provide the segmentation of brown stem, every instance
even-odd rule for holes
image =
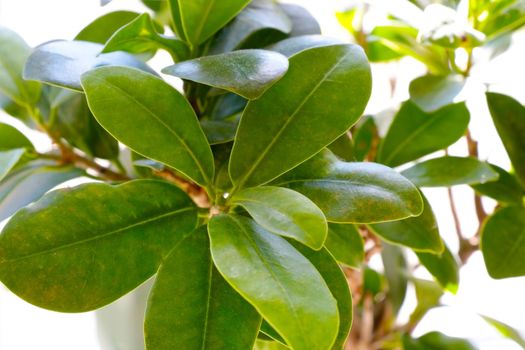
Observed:
[[[179,176],[168,169],[154,171],[154,175],[174,183],[187,193],[198,206],[202,208],[210,208],[211,206],[210,200],[204,188]]]
[[[452,190],[449,186],[447,189],[448,199],[449,197],[449,203],[454,223],[457,236],[461,245],[461,242],[465,239],[463,235],[460,220],[457,211],[457,207],[456,207]]]

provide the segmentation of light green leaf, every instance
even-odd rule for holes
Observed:
[[[199,184],[208,185],[213,177],[214,170],[213,157],[208,143],[189,102],[175,89],[163,81],[151,75],[134,69],[122,67],[101,67],[82,75],[82,84],[86,92],[89,106],[99,123],[117,139],[141,155],[163,163],[180,171]]]
[[[218,55],[200,57],[196,59],[182,62],[175,65],[164,68],[162,72],[168,74],[184,79],[227,90],[240,95],[248,99],[257,99],[271,86],[280,79],[281,79],[288,69],[288,60],[282,55],[271,51],[270,50],[241,50]]]
[[[424,210],[419,216],[397,221],[381,223],[369,225],[372,231],[388,242],[409,247],[414,250],[432,253],[441,253],[445,247],[440,237],[436,219],[430,205],[423,195],[424,206]]]
[[[256,222],[270,232],[283,236],[292,238],[316,250],[321,249],[326,238],[327,234],[327,224],[323,212],[309,199],[303,195],[289,189],[270,186],[265,186],[245,189],[235,194],[231,199],[232,204],[239,205],[246,209]]]
[[[486,322],[492,326],[497,330],[505,337],[513,341],[517,344],[523,349],[525,349],[525,336],[521,335],[519,331],[509,325],[490,317],[481,315],[481,316]]]
[[[448,187],[456,185],[465,184],[473,185],[476,184],[482,184],[497,180],[499,176],[488,163],[480,161],[477,158],[445,156],[445,157],[436,158],[421,162],[401,172],[401,174],[407,178],[414,184],[419,187]]]
[[[197,225],[197,209],[189,197],[178,188],[165,182],[146,180],[138,180],[115,186],[99,183],[82,185],[72,189],[55,190],[28,208],[18,211],[8,223],[0,236],[0,279],[11,291],[32,304],[52,310],[66,312],[81,312],[95,309],[110,303],[133,289],[153,275],[171,248]]]
[[[31,49],[18,34],[4,27],[0,27],[0,92],[4,94],[13,101],[22,106],[31,105],[37,102],[40,95],[40,84],[33,82],[27,82],[23,80],[22,75],[24,64],[31,52]]]
[[[394,314],[398,314],[405,299],[408,285],[408,276],[407,263],[404,251],[402,247],[397,246],[382,242],[381,256],[384,269],[384,274],[388,283],[388,298],[392,306]]]
[[[460,75],[454,75],[450,74],[445,76],[426,75],[413,80],[410,85],[410,92],[411,100],[420,108],[425,112],[430,113],[454,102],[455,97],[462,91],[465,84],[465,78]]]
[[[13,149],[6,151],[0,151],[0,182],[11,170],[20,160],[24,154],[25,154],[26,150],[22,148],[16,148],[18,149]]]
[[[304,50],[313,48],[318,47],[338,45],[344,42],[338,39],[321,35],[304,35],[302,36],[292,37],[278,42],[268,47],[269,50],[275,51],[280,53],[288,57],[290,57]]]
[[[255,344],[253,350],[288,350],[289,348],[276,341],[270,341],[262,340],[258,339]]]
[[[498,173],[499,177],[497,181],[494,181],[483,184],[472,185],[472,188],[477,192],[495,199],[501,203],[522,205],[525,194],[525,190],[520,185],[515,175],[511,174],[503,169],[497,166],[491,164],[492,169]]]
[[[86,72],[97,67],[106,66],[124,66],[133,67],[153,74],[157,74],[144,63],[129,53],[121,52],[115,52],[104,54],[100,54],[103,46],[96,43],[80,41],[54,41],[37,46],[27,60],[24,71],[24,78],[30,80],[34,80],[57,86],[66,88],[78,91],[82,91],[81,81],[81,75]]]
[[[321,34],[321,29],[319,24],[313,15],[304,7],[299,5],[286,3],[279,4],[279,5],[290,19],[292,23],[292,30],[289,35],[293,37],[305,35],[316,35]]]
[[[423,209],[422,202],[419,192],[415,186],[397,172],[383,165],[374,163],[345,162],[339,161],[329,150],[324,150],[315,157],[277,179],[273,184],[290,188],[305,195],[321,208],[328,221],[346,223],[369,223],[396,220],[419,215]]]
[[[416,326],[429,310],[439,305],[441,297],[444,294],[442,288],[438,284],[433,281],[426,280],[420,279],[413,279],[413,283],[415,288],[417,303],[416,307],[411,314],[409,320],[409,325]]]
[[[416,254],[422,264],[436,279],[443,288],[446,289],[455,294],[457,292],[459,285],[459,267],[455,257],[452,254],[448,247],[445,245],[443,252],[439,254],[416,252]]]
[[[491,115],[494,123],[511,161],[521,185],[525,188],[525,107],[511,97],[505,95],[493,93],[486,94]]]
[[[199,45],[209,38],[223,27],[239,13],[251,0],[231,0],[227,1],[217,0],[169,0],[172,6],[172,10],[177,9],[182,25],[175,25],[179,28],[182,27],[185,35],[185,39],[194,46]],[[179,18],[175,17],[173,21],[177,22]]]
[[[360,268],[360,267],[364,260],[364,244],[363,239],[355,225],[330,223],[328,229],[328,235],[325,242],[325,247],[327,248],[337,261],[354,268]]]
[[[146,345],[148,349],[161,350],[183,349],[188,350],[243,350],[252,348],[259,330],[261,319],[256,310],[231,288],[215,268],[211,258],[206,227],[203,226],[178,243],[162,264],[157,275],[155,283],[149,297],[145,323]]]
[[[259,99],[249,103],[243,113],[232,151],[229,169],[234,185],[238,188],[249,187],[265,183],[271,180],[310,158],[349,129],[361,115],[369,99],[371,86],[370,68],[361,47],[353,45],[336,45],[305,50],[291,58],[288,73]],[[305,70],[311,73],[304,74]]]
[[[212,256],[216,266],[225,279],[248,301],[256,308],[259,312],[279,333],[294,350],[330,350],[338,333],[339,322],[337,303],[320,274],[311,263],[283,238],[269,233],[250,219],[233,215],[219,215],[212,218],[209,224]]]
[[[22,148],[34,149],[34,147],[24,134],[22,134],[19,130],[12,126],[4,123],[0,123],[0,151],[11,150],[11,149]]]
[[[114,11],[116,12],[111,12],[99,17],[82,29],[76,36],[74,40],[79,41],[86,41],[104,44],[118,29],[127,24],[139,16],[139,14],[131,11]]]
[[[460,103],[446,106],[433,113],[426,113],[410,101],[406,101],[401,107],[394,119],[380,147],[378,154],[378,161],[386,165],[393,166],[397,166],[416,159],[441,149],[443,149],[457,141],[464,133],[467,127],[470,118],[469,113],[464,103]]]
[[[412,339],[407,335],[403,336],[403,350],[428,350],[430,349],[435,350],[478,350],[470,342],[464,339],[449,337],[441,333],[437,332],[430,332],[416,339]]]
[[[491,277],[499,279],[504,278],[521,276],[525,276],[525,264],[523,264],[523,256],[525,256],[525,208],[521,207],[506,207],[497,211],[485,221],[481,235],[481,248],[487,269]]]

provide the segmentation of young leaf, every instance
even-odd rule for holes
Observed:
[[[428,350],[430,349],[435,350],[477,350],[470,342],[464,339],[449,337],[441,333],[437,332],[430,332],[416,339],[411,338],[407,335],[403,336],[403,350]]]
[[[389,166],[397,166],[416,159],[441,149],[445,148],[458,140],[464,133],[468,125],[469,119],[469,112],[464,103],[452,104],[438,110],[432,113],[426,113],[410,101],[406,101],[401,107],[394,119],[380,147],[378,154],[378,161]]]
[[[481,316],[486,322],[492,326],[497,330],[505,337],[513,341],[517,344],[523,349],[525,349],[525,336],[521,335],[519,331],[512,327],[502,322],[497,320],[490,317],[481,315]]]
[[[419,192],[415,186],[397,172],[380,164],[372,163],[341,162],[330,151],[324,150],[315,157],[277,179],[274,184],[288,187],[305,195],[321,208],[328,221],[344,223],[369,223],[396,220],[419,215],[423,209],[422,201]]]
[[[492,169],[497,172],[499,176],[498,180],[482,184],[477,184],[471,186],[475,191],[483,195],[491,197],[501,203],[522,205],[525,194],[525,190],[520,185],[516,177],[503,169],[497,166],[491,164]]]
[[[338,45],[344,43],[340,39],[333,38],[320,35],[305,35],[303,36],[292,37],[278,42],[268,47],[269,50],[275,51],[280,53],[288,57],[290,57],[304,50],[313,48],[318,47]]]
[[[208,143],[189,102],[175,89],[160,79],[149,74],[134,69],[122,67],[102,67],[85,73],[82,77],[82,84],[86,93],[89,106],[99,123],[117,139],[141,155],[163,163],[180,171],[199,184],[208,185],[213,177],[214,170],[213,157]]]
[[[22,134],[19,130],[12,126],[4,123],[0,123],[0,151],[2,151],[20,148],[24,148],[33,149],[34,147],[24,134]]]
[[[11,170],[20,160],[24,154],[25,154],[26,150],[22,148],[18,148],[5,151],[0,151],[0,182]]]
[[[465,184],[473,185],[476,184],[482,184],[497,180],[499,176],[488,163],[480,161],[477,158],[445,156],[428,160],[417,164],[401,172],[401,174],[407,178],[414,184],[419,187],[448,187],[456,185]]]
[[[192,60],[182,62],[175,65],[164,68],[162,72],[168,74],[184,79],[227,90],[240,95],[248,99],[257,99],[269,88],[277,81],[282,78],[288,69],[288,60],[282,55],[271,51],[270,50],[241,50],[218,55],[206,56]]]
[[[412,248],[413,250],[434,253],[441,253],[445,247],[440,237],[436,219],[430,205],[423,195],[424,206],[424,210],[419,216],[397,221],[381,223],[369,225],[373,232],[380,236],[387,241],[391,243],[398,244]]]
[[[422,264],[436,279],[443,288],[448,290],[453,293],[457,292],[459,284],[459,267],[455,258],[445,244],[443,252],[439,254],[416,252],[416,254]]]
[[[309,199],[301,194],[289,189],[270,186],[265,186],[245,189],[235,194],[231,199],[231,203],[244,207],[257,223],[269,231],[283,236],[292,238],[316,250],[321,249],[326,238],[327,234],[327,224],[324,215],[320,209]]]
[[[290,19],[292,23],[292,31],[288,34],[292,37],[306,35],[316,35],[321,34],[321,29],[319,24],[309,11],[302,6],[294,4],[283,3],[279,5]]]
[[[222,275],[246,300],[252,304],[286,341],[289,346],[295,350],[330,350],[338,333],[339,321],[337,303],[320,274],[311,263],[283,238],[270,233],[248,218],[234,215],[219,215],[212,218],[209,224],[212,256],[215,264]]]
[[[139,16],[139,14],[131,11],[114,11],[106,14],[96,19],[81,30],[76,36],[74,40],[77,41],[86,41],[104,44],[117,30],[130,22]]]
[[[429,113],[433,112],[454,102],[455,97],[461,92],[465,84],[465,78],[460,75],[449,74],[444,76],[426,75],[413,80],[410,85],[410,96],[412,101],[425,112]]]
[[[4,27],[0,27],[0,92],[4,94],[19,105],[23,106],[35,104],[40,95],[40,84],[33,82],[27,82],[23,80],[22,75],[24,64],[31,52],[31,49],[18,34]]]
[[[508,154],[521,185],[525,188],[525,107],[511,97],[505,95],[493,93],[486,94],[491,115],[496,128]]]
[[[525,208],[521,207],[507,207],[498,210],[491,216],[484,223],[481,235],[481,248],[487,269],[490,276],[497,279],[521,276],[525,276],[525,264],[523,264],[523,257],[525,253],[525,220]]]
[[[86,72],[97,67],[106,66],[124,66],[133,67],[153,74],[157,74],[144,63],[128,53],[122,52],[114,52],[106,54],[101,54],[102,45],[95,43],[80,41],[54,41],[37,46],[27,60],[24,71],[24,78],[30,80],[34,80],[78,91],[82,91],[81,81],[81,75]]]
[[[232,181],[237,188],[250,187],[267,182],[305,161],[333,141],[351,127],[363,112],[369,97],[371,85],[370,68],[361,47],[353,45],[335,45],[306,50],[292,57],[288,73],[259,99],[249,103],[243,113],[231,155],[229,169]]]
[[[231,288],[215,268],[210,255],[209,242],[205,226],[203,226],[178,243],[160,267],[154,286],[150,294],[146,314],[145,325],[146,345],[148,349],[161,350],[181,349],[194,350],[243,350],[252,348],[259,330],[261,319],[256,310]]]
[[[172,11],[178,12],[179,19],[175,15],[173,19],[176,23],[180,20],[180,24],[175,24],[178,28],[183,27],[185,38],[192,46],[196,46],[202,43],[218,31],[237,15],[251,0],[231,0],[227,1],[219,0],[170,0]]]
[[[364,244],[363,239],[355,225],[330,223],[328,227],[328,235],[325,242],[325,247],[327,248],[337,261],[354,268],[360,268],[360,267],[364,260]]]
[[[11,291],[32,304],[52,310],[66,312],[81,312],[95,309],[110,303],[133,289],[153,275],[164,257],[174,245],[197,225],[197,210],[190,198],[176,187],[165,182],[146,180],[137,180],[117,186],[97,183],[81,185],[75,188],[53,191],[28,208],[18,211],[8,223],[0,236],[0,279]]]

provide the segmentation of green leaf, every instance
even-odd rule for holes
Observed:
[[[212,350],[243,350],[252,348],[259,330],[261,319],[256,310],[231,288],[214,267],[210,254],[209,243],[205,225],[195,231],[176,245],[160,267],[154,286],[149,297],[145,323],[146,345],[148,349],[163,350],[179,349]]]
[[[117,139],[141,155],[163,163],[178,170],[199,184],[204,185],[211,183],[214,171],[213,156],[208,143],[189,102],[175,89],[160,79],[149,74],[134,69],[122,67],[102,67],[85,73],[82,77],[82,84],[86,93],[89,106],[99,123]]]
[[[370,116],[365,116],[367,117],[362,118],[360,123],[356,129],[353,135],[354,145],[354,156],[357,161],[362,161],[374,150],[376,146],[376,141],[379,140],[379,135],[376,123],[375,124],[374,118]],[[371,154],[370,157],[374,157]]]
[[[340,159],[346,161],[354,161],[353,150],[353,144],[350,134],[346,133],[342,135],[329,145],[326,147],[331,151]]]
[[[294,350],[330,350],[338,333],[339,322],[337,303],[322,277],[312,264],[289,243],[285,239],[268,232],[248,218],[232,215],[219,215],[212,218],[209,224],[212,256],[216,266],[225,278],[279,333]]]
[[[81,170],[71,167],[62,167],[54,166],[47,162],[35,161],[13,171],[0,182],[0,222],[12,215],[19,209],[38,199],[49,190],[58,185],[64,182],[81,176],[84,174]]]
[[[363,281],[362,286],[363,293],[369,293],[375,296],[381,292],[382,292],[384,288],[383,279],[381,274],[375,270],[366,266],[365,266],[362,277],[363,277]]]
[[[443,252],[439,254],[416,252],[416,254],[422,264],[436,279],[443,288],[446,289],[455,294],[457,292],[459,285],[459,267],[455,257],[452,254],[448,247],[445,245]]]
[[[280,79],[281,79],[288,69],[288,60],[282,55],[271,51],[270,50],[241,50],[223,54],[203,57],[192,60],[182,62],[175,65],[164,68],[162,72],[168,74],[184,79],[227,90],[240,95],[248,99],[257,99],[271,86]]]
[[[441,333],[437,332],[430,332],[417,339],[413,339],[406,335],[403,338],[403,349],[406,350],[477,350],[469,341],[459,338],[449,337]]]
[[[388,298],[392,306],[394,314],[398,314],[405,299],[408,285],[408,276],[407,263],[404,251],[401,247],[382,242],[381,256],[384,269],[384,274],[388,283]]]
[[[445,247],[440,237],[436,219],[430,205],[424,196],[422,196],[424,204],[424,210],[419,216],[397,221],[381,223],[369,225],[372,231],[388,242],[409,247],[414,250],[432,253],[441,253]]]
[[[114,52],[101,55],[102,45],[95,43],[80,41],[54,41],[37,46],[27,60],[24,71],[24,79],[40,81],[45,83],[78,91],[82,91],[81,81],[81,75],[86,72],[97,67],[106,66],[124,66],[133,67],[153,74],[157,74],[144,63],[128,53],[122,52]]]
[[[18,34],[4,27],[0,27],[0,92],[4,94],[9,98],[21,106],[32,105],[38,101],[40,94],[40,84],[33,82],[27,82],[23,80],[22,75],[24,64],[31,52],[31,49]]]
[[[511,161],[521,185],[525,188],[525,107],[511,97],[505,95],[493,93],[486,94],[491,115],[494,123]]]
[[[108,40],[102,50],[103,53],[118,51],[124,51],[132,53],[154,52],[159,48],[165,49],[172,55],[173,59],[177,61],[186,59],[189,55],[189,50],[186,44],[180,40],[161,35],[157,30],[149,14],[144,13],[116,31]]]
[[[396,220],[419,215],[423,209],[422,202],[419,192],[415,186],[397,172],[383,165],[374,163],[343,162],[338,160],[331,152],[325,150],[310,160],[277,179],[273,184],[290,188],[303,194],[312,200],[324,213],[328,221],[346,223],[366,223]]]
[[[453,104],[442,108],[435,112],[431,113],[426,113],[418,107],[412,102],[406,101],[401,107],[394,119],[380,147],[378,154],[378,161],[386,165],[393,166],[397,166],[419,158],[423,156],[445,148],[460,139],[467,127],[470,118],[469,113],[464,103]]]
[[[306,35],[302,36],[292,37],[278,42],[268,47],[269,50],[275,51],[280,53],[288,57],[290,57],[304,50],[318,47],[338,45],[343,43],[341,40],[334,38],[321,35]]]
[[[9,115],[22,121],[30,127],[34,127],[34,122],[31,118],[29,111],[26,107],[17,103],[5,95],[0,92],[0,110],[2,110]]]
[[[490,317],[481,315],[483,319],[497,330],[505,337],[513,341],[517,344],[523,349],[525,349],[525,338],[521,335],[519,331],[512,327],[502,322],[497,320]]]
[[[360,268],[360,267],[364,260],[364,244],[363,239],[355,225],[330,223],[328,227],[328,235],[325,242],[325,246],[332,254],[337,261],[354,268]]]
[[[429,310],[439,305],[441,297],[444,294],[443,291],[439,285],[432,281],[425,280],[421,279],[413,279],[416,295],[417,303],[416,307],[411,314],[409,320],[409,325],[413,326],[413,327],[417,325]]]
[[[245,189],[235,194],[231,199],[231,204],[243,206],[257,223],[270,232],[283,236],[292,238],[316,250],[321,249],[326,238],[327,234],[327,224],[324,215],[320,209],[309,199],[301,194],[289,189],[270,186],[265,186]]]
[[[525,264],[523,264],[523,257],[525,253],[525,208],[521,207],[507,207],[498,210],[484,222],[481,237],[481,248],[487,269],[491,277],[499,279],[504,278],[521,276],[525,276]]]
[[[232,151],[229,169],[232,181],[237,188],[248,187],[266,183],[308,159],[348,130],[361,115],[369,99],[371,86],[370,68],[362,49],[354,45],[334,45],[306,50],[292,57],[288,73],[259,99],[248,103],[241,120]],[[306,70],[311,74],[303,74]]]
[[[449,156],[436,158],[421,162],[401,172],[401,174],[407,178],[414,184],[419,187],[448,187],[456,185],[465,184],[473,185],[476,184],[481,184],[497,180],[499,176],[488,163],[480,161],[476,158],[466,157],[468,158]]]
[[[88,41],[103,44],[119,29],[139,16],[139,14],[131,11],[114,11],[106,14],[96,19],[81,30],[76,36],[74,40],[79,41]]]
[[[231,0],[227,1],[217,0],[170,0],[172,7],[172,11],[176,8],[182,25],[179,24],[175,26],[184,29],[185,38],[192,46],[196,46],[202,43],[209,38],[223,27],[239,13],[251,0]],[[176,16],[173,21],[177,22],[179,20]]]
[[[0,123],[0,151],[10,150],[19,148],[23,148],[34,149],[34,147],[24,134],[22,134],[19,130],[12,126],[4,123]]]
[[[433,112],[454,102],[455,97],[462,91],[465,84],[465,80],[463,76],[450,74],[444,76],[426,75],[418,78],[412,81],[409,87],[411,99],[415,104],[425,112],[429,113]]]
[[[40,307],[63,312],[81,312],[95,309],[110,303],[135,288],[154,274],[171,248],[197,225],[197,209],[189,197],[176,187],[165,182],[146,180],[138,180],[115,186],[99,183],[82,185],[72,189],[55,190],[28,208],[18,211],[8,223],[0,236],[0,280],[13,292],[25,300]]]
[[[0,182],[11,170],[20,160],[24,154],[25,154],[26,150],[22,148],[16,148],[18,149],[13,149],[6,151],[0,151]]]
[[[201,120],[200,124],[203,130],[210,145],[221,144],[233,141],[234,139],[238,124],[238,119],[235,121],[207,120]]]
[[[255,344],[255,346],[253,350],[288,350],[289,348],[275,341],[270,341],[260,340],[258,339]]]
[[[292,37],[300,36],[305,35],[316,35],[321,34],[321,29],[319,24],[315,18],[309,11],[302,6],[294,4],[283,3],[279,5],[290,19],[292,23],[292,31],[288,34]]]
[[[491,197],[501,203],[522,205],[525,194],[525,190],[520,185],[515,175],[511,174],[499,167],[491,164],[492,169],[497,172],[499,176],[498,180],[482,184],[478,184],[470,186],[478,193]]]

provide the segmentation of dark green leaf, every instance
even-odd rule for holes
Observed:
[[[240,96],[232,93],[229,93],[219,96],[218,96],[215,104],[210,112],[209,116],[211,120],[226,120],[237,119],[240,117],[240,113],[245,107],[248,101]]]
[[[382,242],[381,256],[384,269],[384,273],[388,283],[388,295],[390,303],[392,304],[393,312],[397,315],[400,310],[406,296],[408,281],[408,274],[406,258],[403,249],[397,246]]]
[[[212,218],[209,225],[212,256],[217,268],[229,283],[258,310],[261,315],[271,324],[294,350],[330,350],[338,333],[339,321],[337,303],[322,277],[312,264],[289,243],[284,239],[268,232],[248,218],[231,215],[219,215]]]
[[[455,294],[457,292],[459,285],[459,267],[456,259],[446,245],[443,251],[441,254],[436,254],[417,252],[416,253],[423,266],[433,275],[443,288],[444,288]]]
[[[264,184],[308,159],[349,129],[361,115],[369,99],[371,86],[370,68],[361,48],[354,45],[334,45],[306,50],[292,57],[288,73],[259,99],[250,102],[243,113],[232,152],[229,168],[233,183],[238,188]],[[305,70],[311,73],[304,74]]]
[[[201,120],[200,124],[203,130],[210,145],[220,144],[229,142],[234,140],[234,139],[238,124],[238,120],[236,121],[207,120]]]
[[[465,158],[449,156],[431,159],[417,164],[401,172],[401,174],[407,178],[418,187],[448,187],[463,184],[481,184],[497,180],[499,176],[488,163],[477,160],[479,159],[469,157]]]
[[[115,52],[104,54],[100,54],[103,47],[102,45],[95,43],[80,41],[53,41],[36,47],[27,60],[24,71],[24,78],[30,80],[35,80],[50,84],[75,90],[82,91],[80,79],[82,74],[97,67],[110,65],[127,66],[137,68],[155,75],[155,72],[144,63],[128,53],[122,52]]]
[[[519,331],[512,327],[502,322],[487,316],[481,316],[483,319],[497,330],[505,337],[513,341],[517,344],[523,349],[525,349],[525,338],[521,335]]]
[[[376,124],[373,117],[368,116],[361,119],[360,123],[357,128],[353,135],[354,137],[354,156],[357,161],[363,161],[376,145],[375,146],[375,141],[378,140],[378,132]]]
[[[20,148],[24,148],[33,149],[34,147],[30,141],[19,131],[14,127],[8,124],[0,123],[0,151],[2,151]]]
[[[395,117],[380,147],[378,154],[378,161],[389,166],[397,166],[416,159],[441,149],[443,149],[457,141],[464,133],[466,129],[470,118],[469,113],[464,103],[460,103],[447,106],[433,113],[426,113],[410,101],[406,101],[401,108]]]
[[[406,335],[403,338],[403,349],[406,350],[477,350],[469,341],[463,339],[450,337],[438,332],[430,332],[417,339],[413,339]]]
[[[521,276],[525,275],[525,265],[522,260],[525,255],[525,221],[525,208],[521,207],[506,207],[497,211],[485,221],[481,235],[481,248],[487,269],[491,277],[499,279],[504,278]]]
[[[199,184],[204,185],[211,183],[214,171],[213,157],[208,143],[190,104],[180,93],[168,84],[156,77],[134,69],[122,67],[101,67],[82,75],[82,84],[86,92],[89,106],[99,123],[117,139],[138,153],[151,159],[159,161],[178,170]]]
[[[450,74],[444,76],[426,75],[413,80],[410,85],[410,93],[411,99],[419,108],[428,113],[433,112],[441,108],[454,102],[455,97],[462,91],[465,84],[465,80],[463,76]]]
[[[397,172],[383,165],[374,163],[343,162],[338,160],[331,152],[325,150],[313,158],[277,179],[274,184],[288,187],[305,195],[318,205],[327,217],[328,221],[346,223],[366,223],[396,220],[419,215],[423,209],[420,194],[416,187]]]
[[[511,97],[505,95],[493,93],[487,93],[487,100],[494,124],[509,156],[518,178],[518,179],[525,189],[525,107]]]
[[[353,143],[351,138],[349,134],[345,133],[333,142],[327,147],[331,151],[339,158],[344,161],[354,161],[353,150]]]
[[[288,57],[290,57],[304,50],[313,48],[317,47],[330,46],[339,44],[343,43],[340,39],[333,38],[320,35],[303,35],[305,36],[292,37],[278,42],[268,47],[269,50],[275,51],[280,53]]]
[[[11,291],[32,304],[52,310],[67,312],[81,312],[95,309],[110,303],[133,289],[153,275],[163,259],[174,245],[197,225],[197,210],[190,198],[176,187],[165,182],[146,180],[137,180],[117,186],[97,183],[81,185],[75,188],[54,191],[44,197],[29,208],[18,211],[8,223],[0,236],[0,279]]]
[[[309,199],[301,194],[289,189],[270,186],[265,186],[245,189],[235,194],[231,199],[231,203],[244,207],[257,223],[270,232],[294,239],[314,249],[318,250],[322,248],[327,235],[327,224],[323,212]]]
[[[173,75],[184,79],[227,90],[240,95],[248,99],[255,99],[259,97],[271,86],[277,81],[282,78],[288,69],[288,60],[282,55],[271,51],[270,50],[241,50],[223,54],[211,56],[207,56],[183,62],[163,69],[163,73]]]
[[[321,29],[319,24],[309,11],[302,6],[294,4],[282,3],[280,6],[292,22],[292,30],[289,35],[292,37],[306,35],[314,35],[321,34]]]
[[[356,226],[347,224],[340,224],[330,223],[328,229],[328,235],[325,242],[325,246],[333,255],[337,261],[354,268],[360,268],[360,267],[364,260],[364,244],[363,239]]]
[[[181,349],[194,350],[243,350],[252,348],[259,330],[261,319],[256,310],[231,288],[214,267],[211,257],[206,227],[202,226],[176,245],[160,267],[154,286],[150,294],[145,323],[146,345],[148,349],[163,350]]]
[[[520,185],[515,175],[511,174],[499,167],[494,165],[490,165],[494,171],[496,171],[499,175],[498,180],[483,184],[472,185],[472,188],[477,192],[495,199],[499,202],[510,204],[514,204],[521,205],[523,202],[523,198],[525,195],[525,191]]]
[[[363,273],[363,286],[362,288],[364,293],[369,293],[374,296],[380,293],[383,289],[383,280],[381,274],[375,270],[369,267],[365,267]]]
[[[74,40],[81,41],[88,41],[103,44],[120,28],[135,19],[140,14],[130,11],[114,11],[106,14],[96,19],[80,31],[76,36]]]

